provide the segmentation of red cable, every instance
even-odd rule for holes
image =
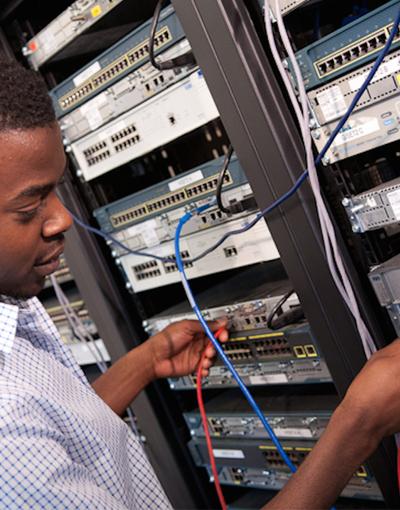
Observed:
[[[206,349],[212,345],[210,341],[205,348],[198,366],[197,373],[196,387],[198,404],[201,415],[203,427],[205,434],[209,458],[212,470],[216,490],[222,510],[227,510],[227,506],[225,500],[220,484],[212,446],[207,417],[203,400],[202,391],[202,367],[205,356]],[[218,338],[225,328],[221,328],[214,334],[215,338]]]

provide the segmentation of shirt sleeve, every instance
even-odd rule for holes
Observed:
[[[110,491],[102,488],[92,477],[88,469],[82,464],[73,461],[68,451],[68,442],[61,432],[47,423],[42,416],[36,415],[33,410],[27,409],[27,403],[11,395],[0,397],[0,506],[11,510],[23,508],[35,508],[63,510],[127,510],[126,506],[115,498]]]

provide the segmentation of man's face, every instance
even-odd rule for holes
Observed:
[[[55,124],[48,127],[25,130],[16,130],[0,132],[0,294],[18,297],[30,297],[35,295],[42,289],[45,277],[57,268],[59,256],[63,250],[64,243],[63,234],[71,225],[71,218],[57,197],[55,189],[65,170],[66,160],[58,126]]]

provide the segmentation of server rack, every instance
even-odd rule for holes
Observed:
[[[265,50],[264,34],[257,17],[259,3],[248,0],[173,0],[174,6],[220,112],[224,125],[253,188],[260,208],[266,206],[288,189],[299,175],[304,165],[298,131]],[[282,260],[323,351],[338,391],[341,396],[366,360],[354,324],[333,283],[324,258],[316,213],[307,184],[295,196],[267,218],[267,223],[281,255]],[[140,310],[140,300],[127,294],[107,254],[100,251],[97,243],[86,233],[74,228],[69,235],[70,241],[66,256],[90,311],[103,337],[113,339],[107,345],[112,359],[116,359],[134,345],[133,338],[143,339],[139,317],[132,317],[131,299]],[[195,472],[178,437],[167,437],[173,428],[171,414],[157,409],[169,395],[166,384],[154,384],[149,391],[137,399],[133,407],[150,450],[150,456],[160,478],[176,508],[197,508],[212,504],[212,497],[203,493],[204,485]],[[383,442],[370,461],[370,465],[383,493],[387,507],[399,507],[399,501],[395,473],[395,443],[389,438]],[[393,333],[382,320],[381,311],[366,290],[365,283],[357,272],[346,244],[341,241],[347,264],[364,315],[378,345],[383,346]],[[74,212],[89,221],[90,191],[70,176],[62,190],[65,201]],[[16,6],[6,6],[6,19]],[[46,78],[51,84],[52,74],[46,71]]]

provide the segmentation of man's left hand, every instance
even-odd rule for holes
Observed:
[[[200,323],[194,320],[184,320],[170,325],[160,332],[149,339],[148,344],[152,356],[154,373],[155,378],[178,377],[191,374],[197,369],[202,353],[206,347],[206,352],[202,367],[202,376],[207,376],[212,365],[216,353],[213,346],[207,347],[208,339]],[[225,328],[227,324],[227,320],[220,320],[209,323],[210,329],[214,332],[221,328]],[[220,335],[219,340],[223,342],[228,339],[228,333],[225,329]]]

